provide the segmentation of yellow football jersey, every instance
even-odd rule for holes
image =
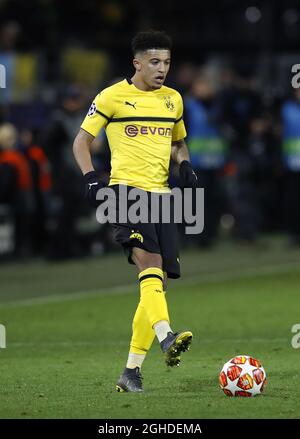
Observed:
[[[187,135],[182,117],[183,113],[183,103],[180,94],[175,90],[165,86],[153,91],[143,91],[135,87],[131,80],[125,79],[105,89],[97,95],[89,110],[87,115],[80,127],[95,137],[96,137],[102,128],[105,128],[111,152],[111,172],[109,185],[122,184],[133,186],[147,191],[162,192],[168,192],[168,175],[172,141],[182,140]]]

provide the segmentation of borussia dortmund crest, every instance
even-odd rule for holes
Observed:
[[[165,104],[168,110],[173,112],[175,109],[175,107],[169,96],[165,96],[164,98]]]
[[[129,238],[132,239],[136,239],[142,243],[143,243],[144,239],[142,235],[143,234],[141,234],[138,232],[134,232],[134,230],[132,230],[132,232]]]

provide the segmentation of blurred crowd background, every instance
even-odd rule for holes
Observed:
[[[200,236],[182,237],[182,245],[209,248],[225,238],[251,245],[259,243],[262,236],[269,233],[285,233],[288,245],[300,245],[300,90],[292,87],[292,66],[300,62],[300,2],[216,0],[175,2],[171,0],[144,2],[136,0],[87,0],[80,2],[49,0],[0,0],[0,63],[6,68],[6,88],[0,88],[0,259],[44,257],[49,261],[103,254],[115,250],[110,227],[96,223],[95,214],[83,198],[84,189],[81,174],[73,158],[72,143],[93,98],[102,88],[133,74],[130,41],[137,31],[152,28],[168,31],[174,44],[171,70],[166,84],[179,90],[183,95],[185,107],[185,120],[192,163],[205,190],[205,230]],[[105,133],[101,133],[94,143],[93,159],[96,168],[107,181],[110,156]],[[177,172],[172,167],[170,181],[173,186],[178,184]]]

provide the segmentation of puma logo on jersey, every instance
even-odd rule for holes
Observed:
[[[127,105],[131,106],[135,109],[136,109],[135,104],[136,106],[136,102],[133,104],[127,101],[125,101],[125,105]]]

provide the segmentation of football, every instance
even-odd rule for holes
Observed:
[[[244,355],[238,355],[225,363],[220,373],[219,378],[220,387],[227,396],[251,397],[253,396],[260,395],[263,391],[266,384],[266,373],[260,361],[250,356]]]

